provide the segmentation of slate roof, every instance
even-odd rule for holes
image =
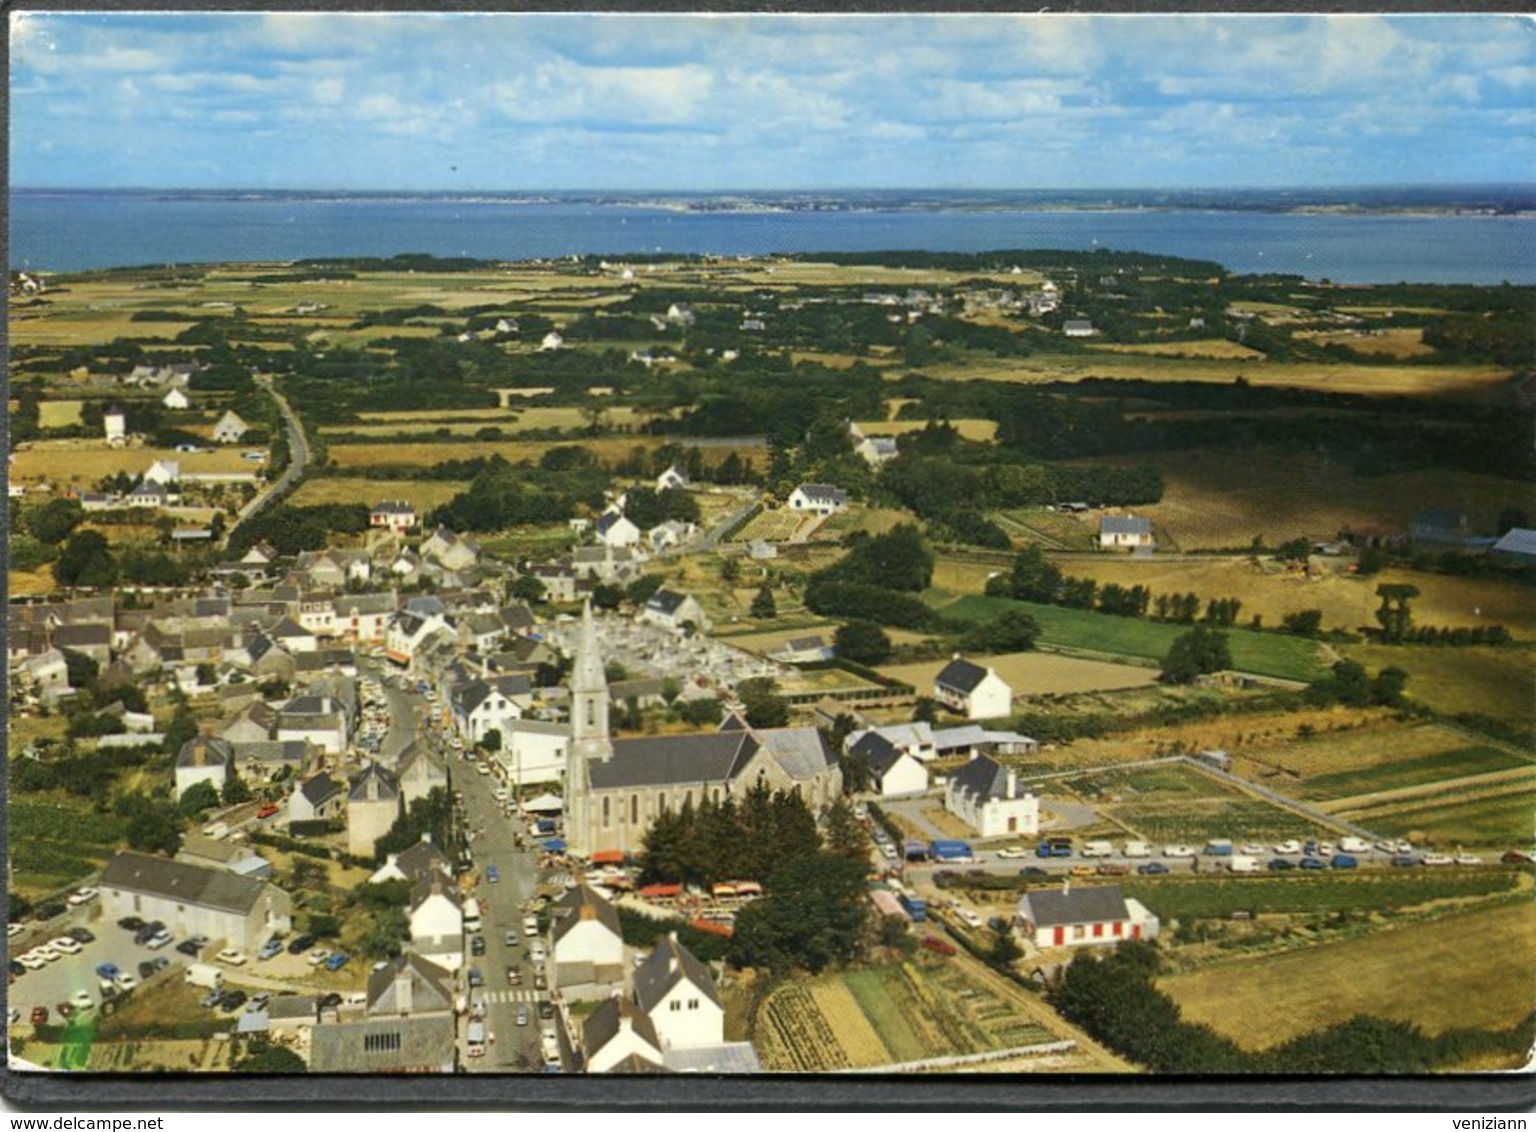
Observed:
[[[198,735],[184,743],[177,757],[176,766],[182,768],[228,766],[233,756],[233,749],[230,743],[222,739],[210,736]]]
[[[399,784],[392,775],[377,764],[372,764],[352,780],[348,801],[355,803],[396,801],[400,796]]]
[[[954,773],[951,780],[954,786],[975,797],[990,799],[1005,799],[1011,797],[1007,792],[1008,769],[987,756],[978,756]],[[1018,784],[1018,777],[1015,771],[1015,796],[1021,796],[1022,791]]]
[[[334,797],[342,791],[342,784],[326,775],[319,775],[305,781],[300,788],[301,794],[313,807],[317,807]]]
[[[604,534],[611,530],[621,522],[629,522],[622,513],[609,511],[602,515],[594,525],[594,529],[599,535]]]
[[[134,852],[117,853],[108,863],[100,879],[100,887],[132,892],[174,900],[180,903],[246,915],[253,908],[265,887],[262,881],[233,874],[222,869],[205,867]]]
[[[584,883],[568,891],[550,908],[551,928],[551,940],[557,943],[579,924],[586,921],[595,920],[601,923],[617,938],[622,938],[622,931],[618,915],[613,905]]]
[[[439,847],[429,840],[424,839],[407,849],[395,855],[394,864],[397,868],[415,883],[424,877],[429,879],[435,876],[441,878],[445,876],[448,862],[446,856]]]
[[[333,609],[338,616],[342,616],[394,613],[398,601],[393,591],[385,593],[368,593],[338,597],[333,600]]]
[[[278,995],[270,1000],[267,1009],[268,1016],[271,1022],[286,1021],[294,1021],[305,1019],[312,1021],[317,1020],[318,1010],[318,1001],[314,995],[289,995]]]
[[[439,876],[426,875],[421,877],[414,882],[411,889],[408,907],[413,912],[431,896],[440,895],[449,901],[454,907],[462,909],[463,903],[458,888],[448,883]]]
[[[1494,544],[1493,551],[1524,556],[1536,557],[1536,530],[1521,528],[1513,528]],[[56,644],[58,639],[56,634]]]
[[[849,498],[846,491],[834,485],[817,483],[799,484],[797,489],[808,501],[838,505],[843,505],[847,503]]]
[[[721,1005],[712,976],[700,961],[685,947],[669,936],[660,939],[651,953],[634,972],[633,985],[636,1003],[649,1014],[671,990],[682,981],[687,980],[700,989],[708,999],[717,1006]]]
[[[110,647],[112,636],[111,626],[105,624],[68,624],[60,626],[53,631],[53,643],[55,647],[77,649],[91,647]]]
[[[406,515],[415,516],[416,510],[413,505],[406,501],[400,500],[386,500],[380,502],[372,508],[371,514],[380,515]]]
[[[879,733],[872,731],[862,736],[850,749],[850,753],[862,756],[874,774],[882,775],[898,762],[905,752]]]
[[[821,732],[816,727],[785,727],[758,730],[754,733],[762,748],[766,749],[785,772],[794,780],[807,780],[825,772],[832,758]]]
[[[533,691],[531,679],[527,674],[510,674],[490,678],[488,682],[492,687],[502,695],[509,698],[531,695]]]
[[[508,629],[516,632],[525,631],[534,627],[536,623],[533,613],[526,604],[516,603],[501,608],[498,614],[504,626]]]
[[[828,647],[825,638],[819,634],[805,637],[791,638],[782,646],[783,650],[798,652],[824,649]]]
[[[1100,519],[1100,533],[1114,535],[1149,535],[1153,532],[1150,518],[1135,516],[1105,516]]]
[[[588,764],[591,788],[595,790],[647,786],[727,781],[738,767],[743,767],[758,749],[758,741],[750,732],[733,731],[622,739],[613,741],[613,756],[607,761],[594,760]]]
[[[1029,892],[1019,901],[1026,918],[1033,922],[1037,928],[1064,925],[1085,924],[1127,919],[1129,914],[1123,894],[1117,885],[1076,888],[1065,892],[1059,889],[1040,889]]]
[[[456,1023],[452,1016],[419,1018],[393,1018],[320,1025],[311,1032],[310,1073],[383,1073],[416,1071],[451,1072],[455,1057]]]
[[[420,956],[407,952],[390,961],[389,965],[371,974],[367,984],[367,1013],[371,1015],[390,1014],[422,1014],[451,1012],[454,1006],[453,977],[451,972]],[[410,979],[410,1009],[403,1012],[398,992],[401,974]]]
[[[233,754],[238,762],[254,761],[265,764],[302,764],[305,755],[306,743],[302,740],[239,742],[232,744]]]
[[[624,1020],[628,1019],[634,1033],[659,1053],[661,1048],[661,1042],[647,1014],[635,1010],[628,1000],[621,997],[610,997],[602,1002],[587,1018],[582,1027],[582,1044],[585,1055],[588,1059],[599,1052],[619,1034]],[[649,1072],[659,1071],[659,1065],[640,1071]],[[650,1061],[643,1061],[644,1065],[651,1066]]]
[[[755,1075],[763,1071],[759,1058],[750,1042],[727,1042],[722,1045],[685,1048],[673,1048],[663,1051],[665,1072],[688,1073],[703,1073],[734,1076]]]
[[[669,615],[674,615],[687,599],[688,595],[679,593],[663,588],[656,591],[646,603],[646,609]]]
[[[936,684],[967,694],[973,692],[988,675],[988,670],[962,658],[956,658],[944,667],[935,678]]]

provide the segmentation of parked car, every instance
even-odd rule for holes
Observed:
[[[1195,858],[1198,854],[1194,847],[1186,845],[1168,845],[1163,847],[1163,856],[1169,858]]]
[[[176,945],[177,952],[194,958],[199,956],[202,946],[195,937],[184,941]]]
[[[1313,856],[1306,856],[1299,863],[1299,868],[1310,870],[1319,870],[1327,867],[1327,863],[1319,857]]]
[[[1026,848],[1018,846],[1013,846],[997,851],[996,858],[1000,860],[1011,860],[1025,858],[1029,856],[1029,852]]]
[[[1155,875],[1166,874],[1170,871],[1167,865],[1158,861],[1150,861],[1137,867],[1137,873],[1145,875]]]
[[[86,991],[82,989],[77,991],[70,997],[70,1003],[77,1009],[82,1011],[91,1009],[95,1006],[95,1002],[90,994]]]
[[[162,929],[153,936],[146,942],[146,946],[152,949],[159,949],[167,946],[172,943],[174,938],[169,931]]]
[[[49,1012],[48,1007],[39,1005],[33,1008],[31,1012],[30,1019],[31,1023],[35,1025],[47,1024],[49,1017]]]
[[[137,977],[131,973],[123,972],[114,979],[112,985],[120,992],[128,992],[134,989],[139,985],[139,981]]]
[[[538,1017],[542,1020],[548,1020],[553,1018],[555,1013],[552,1003],[547,1000],[540,1000],[537,1005],[537,1011]]]
[[[1293,855],[1299,854],[1302,850],[1301,843],[1294,839],[1288,839],[1277,844],[1272,848],[1276,854]]]
[[[145,922],[140,918],[136,916],[128,916],[117,921],[117,926],[124,930],[137,932],[145,926]]]
[[[513,986],[520,986],[522,982],[522,974],[519,968],[512,966],[508,966],[506,973],[506,977],[508,985]]]
[[[1531,864],[1533,860],[1532,856],[1528,853],[1512,850],[1504,853],[1500,859],[1501,863],[1507,865],[1524,865]]]
[[[1454,859],[1448,855],[1435,853],[1424,854],[1420,859],[1422,865],[1427,866],[1444,866],[1454,864]]]
[[[233,947],[228,947],[218,952],[215,957],[216,961],[232,966],[243,966],[247,961],[247,957],[243,951]]]
[[[82,944],[87,944],[95,941],[96,937],[92,932],[83,927],[75,927],[70,929],[67,933],[69,937]]]
[[[221,1000],[225,992],[219,989],[211,989],[200,1001],[200,1005],[206,1008],[211,1008],[217,1006]]]
[[[484,978],[482,973],[478,967],[472,967],[468,969],[467,980],[467,985],[471,988],[476,988],[484,985]]]
[[[1342,853],[1338,853],[1333,856],[1330,862],[1332,868],[1339,869],[1352,869],[1358,867],[1358,861],[1354,856]]]
[[[71,1018],[77,1013],[77,1009],[71,1001],[64,1001],[57,1004],[54,1009],[58,1013],[60,1017],[67,1020]]]
[[[494,864],[487,865],[486,876],[487,883],[498,883],[500,878],[499,868]]]
[[[50,945],[57,951],[66,955],[78,954],[82,949],[81,943],[66,935],[51,941]]]
[[[314,948],[308,955],[306,961],[310,967],[318,967],[329,959],[332,953],[328,948]]]
[[[258,960],[268,960],[280,954],[283,950],[283,944],[281,940],[275,939],[271,939],[264,944],[259,950],[257,954]]]
[[[1291,861],[1282,857],[1276,857],[1269,861],[1267,867],[1272,871],[1281,871],[1293,869],[1297,866]]]
[[[338,952],[333,954],[326,961],[324,965],[327,970],[333,972],[340,970],[350,959],[350,955],[343,952]]]
[[[519,1005],[516,1010],[515,1017],[515,1024],[520,1027],[528,1026],[529,1016],[525,1006]]]
[[[1410,855],[1395,854],[1390,859],[1390,863],[1392,867],[1407,868],[1416,867],[1418,864],[1418,859]]]
[[[1474,854],[1462,853],[1456,855],[1454,859],[1456,864],[1460,866],[1475,866],[1483,864],[1483,860],[1481,856]]]
[[[256,819],[263,820],[273,816],[280,812],[280,806],[271,803],[260,806],[256,812]]]
[[[237,989],[231,989],[222,992],[218,1000],[220,1008],[227,1012],[234,1012],[246,1003],[247,997],[246,993]]]
[[[477,935],[472,937],[471,942],[471,954],[474,956],[483,956],[486,952],[486,943],[483,936]]]
[[[94,899],[99,895],[98,889],[87,887],[78,890],[72,894],[67,899],[67,904],[71,906],[79,906],[85,904]]]
[[[115,979],[120,973],[120,969],[114,964],[109,962],[105,962],[95,967],[95,974],[101,979],[109,981]]]
[[[315,939],[314,935],[303,934],[296,937],[287,944],[287,951],[291,954],[301,954],[313,946]]]
[[[515,948],[518,944],[520,938],[518,932],[514,929],[508,929],[504,935],[504,943],[507,948]]]

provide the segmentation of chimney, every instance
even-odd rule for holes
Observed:
[[[679,970],[678,936],[676,930],[668,933],[670,945],[668,959],[668,969],[670,974],[674,974]]]
[[[1007,771],[1006,776],[1006,798],[1011,800],[1015,798],[1017,794],[1017,777],[1016,770],[1010,767]]]
[[[412,987],[413,982],[408,964],[403,964],[395,977],[395,990],[396,1008],[401,1015],[410,1014],[413,1007]]]

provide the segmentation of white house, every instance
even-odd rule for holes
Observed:
[[[399,535],[417,525],[418,518],[416,510],[412,504],[404,500],[383,500],[370,510],[370,526],[374,528],[385,528]]]
[[[906,750],[894,744],[877,732],[871,731],[865,733],[849,750],[850,755],[864,760],[869,767],[872,779],[881,798],[923,793],[928,787],[929,780],[926,766]]]
[[[120,446],[126,443],[126,414],[120,406],[112,405],[105,412],[103,418],[104,435],[108,444],[114,446]]]
[[[640,542],[642,535],[640,528],[620,512],[607,511],[597,520],[593,527],[594,532],[599,541],[611,548],[631,547]]]
[[[274,738],[279,741],[306,741],[328,754],[340,754],[347,746],[350,729],[347,714],[339,702],[329,696],[305,695],[291,698],[278,713]]]
[[[843,509],[848,505],[849,497],[843,489],[827,484],[801,484],[790,493],[787,502],[791,509],[799,511],[809,511],[819,514],[828,515]]]
[[[615,907],[583,883],[568,892],[550,907],[550,953],[553,984],[563,997],[583,999],[606,997],[613,986],[622,986],[625,972],[622,931]]]
[[[979,836],[985,838],[1015,834],[1036,835],[1039,829],[1039,800],[1019,783],[1016,769],[1002,765],[987,756],[977,756],[950,777],[946,790],[945,806],[948,811],[977,831]]]
[[[1126,898],[1116,885],[1073,888],[1068,881],[1061,889],[1037,889],[1027,892],[1019,901],[1015,917],[1022,933],[1038,949],[1085,946],[1112,946],[1126,939],[1155,939],[1159,931],[1159,919],[1136,900]]]
[[[666,490],[687,490],[691,485],[685,472],[675,464],[658,476],[655,482],[655,488],[658,492]]]
[[[456,972],[463,964],[463,909],[456,889],[435,878],[423,878],[412,889],[408,915],[412,951],[434,963]]]
[[[660,552],[670,547],[679,546],[696,535],[698,531],[697,524],[675,520],[666,520],[645,532],[645,539],[652,552]]]
[[[724,1011],[712,977],[702,963],[672,935],[660,939],[655,948],[633,973],[633,986],[636,1005],[647,1015],[660,1041],[662,1050],[722,1045]]]
[[[1011,709],[1013,689],[990,669],[982,667],[956,656],[935,678],[934,696],[941,704],[970,719],[994,718],[1007,715]]]
[[[1098,332],[1089,319],[1068,319],[1063,322],[1063,332],[1066,337],[1075,338],[1085,338],[1095,336]]]
[[[230,743],[223,739],[213,737],[205,733],[188,740],[178,754],[175,770],[176,790],[178,799],[199,782],[207,781],[218,791],[222,792],[233,761],[233,751]]]
[[[388,626],[385,647],[388,658],[400,664],[410,664],[416,651],[430,635],[442,631],[454,632],[454,626],[444,613],[419,614],[408,611],[401,611],[394,615]]]
[[[344,811],[347,794],[343,784],[326,774],[312,777],[297,784],[288,799],[288,820],[290,824],[326,821],[341,816]]]
[[[227,410],[215,424],[213,432],[213,439],[220,443],[238,443],[250,427],[239,415],[232,410]]]
[[[143,475],[143,482],[165,485],[176,484],[180,479],[180,472],[179,461],[171,460],[155,460]]]
[[[1145,517],[1131,516],[1103,516],[1099,524],[1099,546],[1106,549],[1150,547],[1154,544],[1151,520]]]
[[[162,405],[169,410],[187,410],[190,406],[190,400],[181,388],[171,388],[162,399]]]
[[[391,880],[409,880],[413,885],[424,879],[428,880],[437,879],[446,884],[452,880],[452,872],[448,859],[439,847],[435,845],[427,834],[423,834],[422,839],[408,849],[396,854],[388,854],[385,863],[369,877],[368,883],[381,883]]]
[[[590,1073],[606,1073],[618,1071],[663,1072],[663,1060],[660,1039],[649,1018],[620,995],[607,999],[586,1018],[582,1026],[582,1041],[585,1072]]]
[[[872,467],[877,467],[895,458],[900,453],[895,437],[881,436],[872,436],[861,439],[854,445],[854,453],[863,459]]]
[[[529,784],[558,781],[564,774],[567,748],[571,740],[571,727],[567,724],[521,719],[510,724],[502,733],[502,747],[495,757],[506,780],[521,787]]]
[[[348,796],[347,817],[348,851],[358,857],[373,857],[378,839],[388,833],[400,815],[401,797],[399,785],[393,776],[374,763],[367,767],[352,783]]]
[[[454,723],[460,734],[472,744],[478,743],[491,731],[499,732],[504,743],[511,724],[520,718],[531,703],[531,690],[527,677],[514,677],[524,695],[508,695],[499,686],[505,677],[493,682],[477,679],[455,685],[449,695],[449,704]]]
[[[448,570],[457,571],[475,564],[479,559],[481,551],[477,541],[466,535],[460,535],[440,525],[421,545],[420,552],[423,558],[435,561]]]
[[[538,349],[541,351],[553,351],[561,349],[564,344],[563,337],[558,333],[554,331],[550,331],[542,338]]]
[[[690,623],[700,631],[707,631],[711,624],[702,607],[694,597],[663,588],[654,593],[637,616],[638,621],[677,631]]]
[[[235,875],[222,868],[214,868],[133,852],[120,852],[110,859],[98,883],[104,917],[111,921],[132,915],[146,921],[160,920],[176,936],[200,934],[242,950],[253,950],[273,934],[291,929],[291,900],[288,894],[274,885],[252,877]]]

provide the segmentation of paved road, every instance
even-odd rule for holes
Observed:
[[[287,426],[290,457],[288,465],[280,475],[246,504],[238,514],[236,523],[244,521],[266,506],[271,500],[290,487],[304,474],[310,457],[309,446],[298,417],[287,400],[274,386],[270,375],[259,375],[254,379],[257,385],[267,392],[277,404]]]

